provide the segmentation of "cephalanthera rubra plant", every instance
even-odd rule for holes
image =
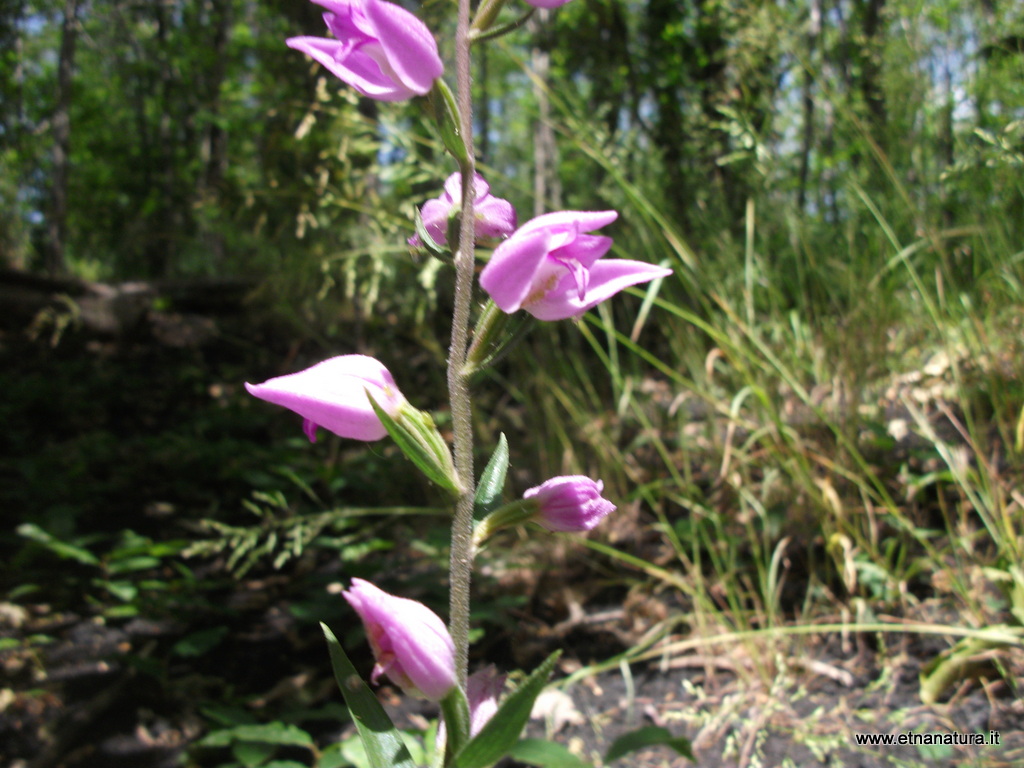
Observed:
[[[516,210],[475,169],[470,92],[470,48],[520,24],[496,25],[506,0],[483,0],[471,20],[469,0],[459,0],[456,39],[456,96],[442,78],[443,68],[433,34],[414,14],[386,0],[313,0],[325,8],[324,20],[331,37],[294,37],[286,44],[308,55],[366,97],[390,102],[428,96],[422,103],[435,117],[439,135],[457,167],[436,198],[422,205],[409,245],[454,265],[455,301],[447,376],[454,441],[450,449],[429,415],[409,403],[383,362],[361,355],[340,355],[306,369],[246,387],[252,395],[297,412],[311,441],[319,427],[349,439],[373,441],[389,435],[427,477],[450,493],[454,509],[451,530],[449,624],[423,604],[385,592],[359,578],[342,594],[362,619],[375,659],[372,681],[385,674],[406,693],[440,703],[445,743],[437,754],[445,766],[486,768],[514,750],[524,725],[557,660],[555,653],[502,698],[503,675],[490,668],[468,675],[470,584],[475,547],[503,527],[531,522],[548,531],[589,531],[615,510],[599,480],[580,476],[556,477],[526,491],[521,499],[503,506],[497,504],[509,462],[503,437],[479,480],[474,477],[470,377],[502,354],[525,325],[510,323],[509,316],[523,311],[544,322],[576,318],[627,287],[670,275],[670,270],[641,262],[605,258],[613,238],[596,232],[615,223],[616,211],[557,211],[540,216],[517,228]],[[398,732],[351,664],[331,630],[324,626],[335,675],[374,767],[414,766]],[[688,756],[688,744],[660,729],[645,729],[626,745],[613,745],[609,757],[652,743],[668,744]],[[471,328],[476,244],[496,246],[480,275],[480,286],[490,297]],[[526,16],[536,8],[556,8],[570,0],[527,0]],[[558,745],[544,743],[549,756],[565,753]]]

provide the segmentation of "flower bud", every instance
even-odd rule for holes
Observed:
[[[471,724],[470,735],[475,736],[496,713],[498,709],[498,700],[504,688],[506,676],[498,673],[494,665],[488,665],[469,676],[466,685],[466,692],[471,714]]]
[[[478,172],[474,180],[474,197],[475,237],[478,244],[507,237],[515,230],[517,221],[516,211],[508,201],[491,195],[488,184]],[[450,174],[444,185],[444,191],[440,197],[429,201],[422,206],[421,215],[424,227],[435,243],[444,244],[448,241],[449,220],[461,210],[462,190],[462,172]],[[408,241],[415,248],[420,245],[419,237],[415,236]]]
[[[407,404],[388,370],[376,358],[360,355],[344,355],[329,359],[297,373],[277,377],[257,385],[245,384],[247,391],[254,396],[292,410],[304,418],[304,430],[311,442],[315,442],[317,427],[322,427],[340,436],[365,441],[375,441],[385,436],[387,432],[367,396],[369,391],[378,405],[396,419]]]
[[[603,483],[583,476],[561,476],[550,479],[539,486],[527,490],[523,495],[524,500],[534,502],[537,506],[532,519],[547,530],[560,532],[579,532],[591,530],[605,517],[616,509],[615,505],[602,497]]]
[[[469,675],[466,682],[466,697],[470,713],[470,737],[476,736],[490,719],[498,712],[498,700],[504,688],[506,676],[498,673],[494,665],[490,664]],[[438,743],[446,743],[447,723],[443,720],[439,723],[437,738]]]
[[[385,675],[410,695],[437,701],[448,695],[457,684],[454,643],[443,621],[430,609],[418,602],[388,594],[369,582],[354,577],[350,590],[341,593],[359,615],[364,625],[376,661],[370,680],[375,683],[381,675]]]

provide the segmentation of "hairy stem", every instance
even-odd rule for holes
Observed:
[[[450,631],[456,647],[456,666],[461,684],[465,682],[468,664],[470,589],[473,552],[472,530],[474,490],[472,416],[469,386],[463,371],[466,355],[473,288],[475,224],[473,207],[475,166],[473,148],[470,78],[469,0],[459,0],[456,36],[456,79],[462,138],[466,148],[466,160],[461,166],[462,184],[461,221],[458,250],[455,255],[456,276],[452,333],[447,376],[453,424],[456,472],[464,488],[457,501],[452,527],[450,562]]]

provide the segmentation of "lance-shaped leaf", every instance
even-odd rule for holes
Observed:
[[[373,693],[360,677],[335,636],[328,626],[321,622],[321,626],[328,644],[331,662],[336,681],[343,695],[373,768],[417,768],[398,731]]]
[[[509,450],[506,437],[503,432],[495,449],[479,480],[474,501],[474,518],[481,519],[496,508],[500,503],[509,464]]]
[[[442,245],[436,242],[425,225],[423,219],[420,209],[418,207],[414,212],[414,225],[416,237],[409,240],[410,245],[417,248],[424,248],[433,256],[448,264],[453,264],[453,257],[447,245]]]
[[[648,726],[623,735],[617,739],[608,750],[604,758],[604,763],[609,763],[637,750],[653,746],[667,746],[691,761],[695,760],[689,740],[683,737],[674,737],[667,729],[657,726]]]
[[[545,686],[561,651],[556,651],[543,662],[519,687],[502,701],[496,713],[456,756],[454,764],[455,768],[488,768],[508,753],[516,743],[530,715],[534,702]]]
[[[542,768],[593,768],[592,764],[585,762],[560,744],[550,741],[539,739],[524,739],[517,743],[510,752],[510,756],[519,762]]]

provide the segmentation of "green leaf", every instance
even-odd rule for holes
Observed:
[[[334,675],[374,768],[417,768],[399,733],[373,693],[360,677],[335,636],[328,626],[321,622],[321,626],[328,644]]]
[[[206,747],[227,746],[237,742],[244,742],[266,744],[282,746],[295,746],[313,749],[315,745],[310,735],[306,732],[294,725],[278,722],[261,724],[242,725],[213,732],[200,741],[198,745]]]
[[[127,573],[159,567],[160,563],[160,559],[150,556],[140,555],[138,556],[128,557],[122,560],[115,560],[109,563],[107,567],[107,572],[113,575]]]
[[[211,704],[200,708],[201,713],[207,718],[222,726],[233,727],[233,726],[254,724],[256,722],[251,712],[240,707],[220,704]]]
[[[99,559],[88,550],[75,545],[60,541],[34,523],[23,523],[17,527],[17,533],[42,545],[62,559],[71,559],[83,564],[96,566],[100,565]]]
[[[247,768],[255,768],[270,759],[273,755],[277,747],[273,744],[261,742],[235,741],[232,745],[232,754],[241,764]]]
[[[117,598],[125,602],[130,602],[135,599],[138,594],[138,587],[130,581],[116,581],[94,580],[93,583],[104,588]]]
[[[927,707],[938,701],[949,687],[959,680],[976,677],[988,671],[991,664],[990,651],[994,649],[1006,647],[1007,644],[983,638],[962,638],[960,641],[923,666],[919,675],[920,683],[920,698]]]
[[[552,654],[513,692],[501,703],[497,712],[456,757],[454,764],[459,768],[488,768],[509,752],[516,743],[529,717],[534,702],[545,686],[561,651]]]
[[[325,748],[321,753],[317,763],[317,768],[349,768],[353,764],[342,752],[343,743],[335,743]]]
[[[608,750],[603,761],[607,763],[619,759],[632,752],[651,746],[667,746],[688,759],[694,762],[690,741],[684,737],[674,737],[666,728],[655,726],[648,726],[626,734],[617,739]]]
[[[504,358],[532,329],[536,323],[535,318],[525,312],[505,313],[494,302],[489,298],[475,324],[472,339],[462,371],[464,376],[473,376]]]
[[[229,632],[228,627],[220,626],[192,633],[179,640],[172,648],[172,652],[179,656],[189,658],[202,656],[221,642]]]
[[[510,750],[509,755],[517,761],[542,768],[592,768],[592,764],[586,762],[570,752],[567,748],[554,742],[538,739],[525,739],[520,741]]]
[[[509,450],[506,436],[501,432],[498,444],[493,453],[479,480],[474,501],[474,517],[479,520],[499,505],[509,464]]]
[[[507,23],[495,28],[490,28],[490,23],[493,23],[493,19],[489,22],[480,17],[474,20],[470,38],[473,44],[497,38],[508,34],[522,27],[532,16],[537,9],[531,6],[530,10],[513,22]],[[500,10],[500,4],[495,3],[491,5],[496,7]]]

